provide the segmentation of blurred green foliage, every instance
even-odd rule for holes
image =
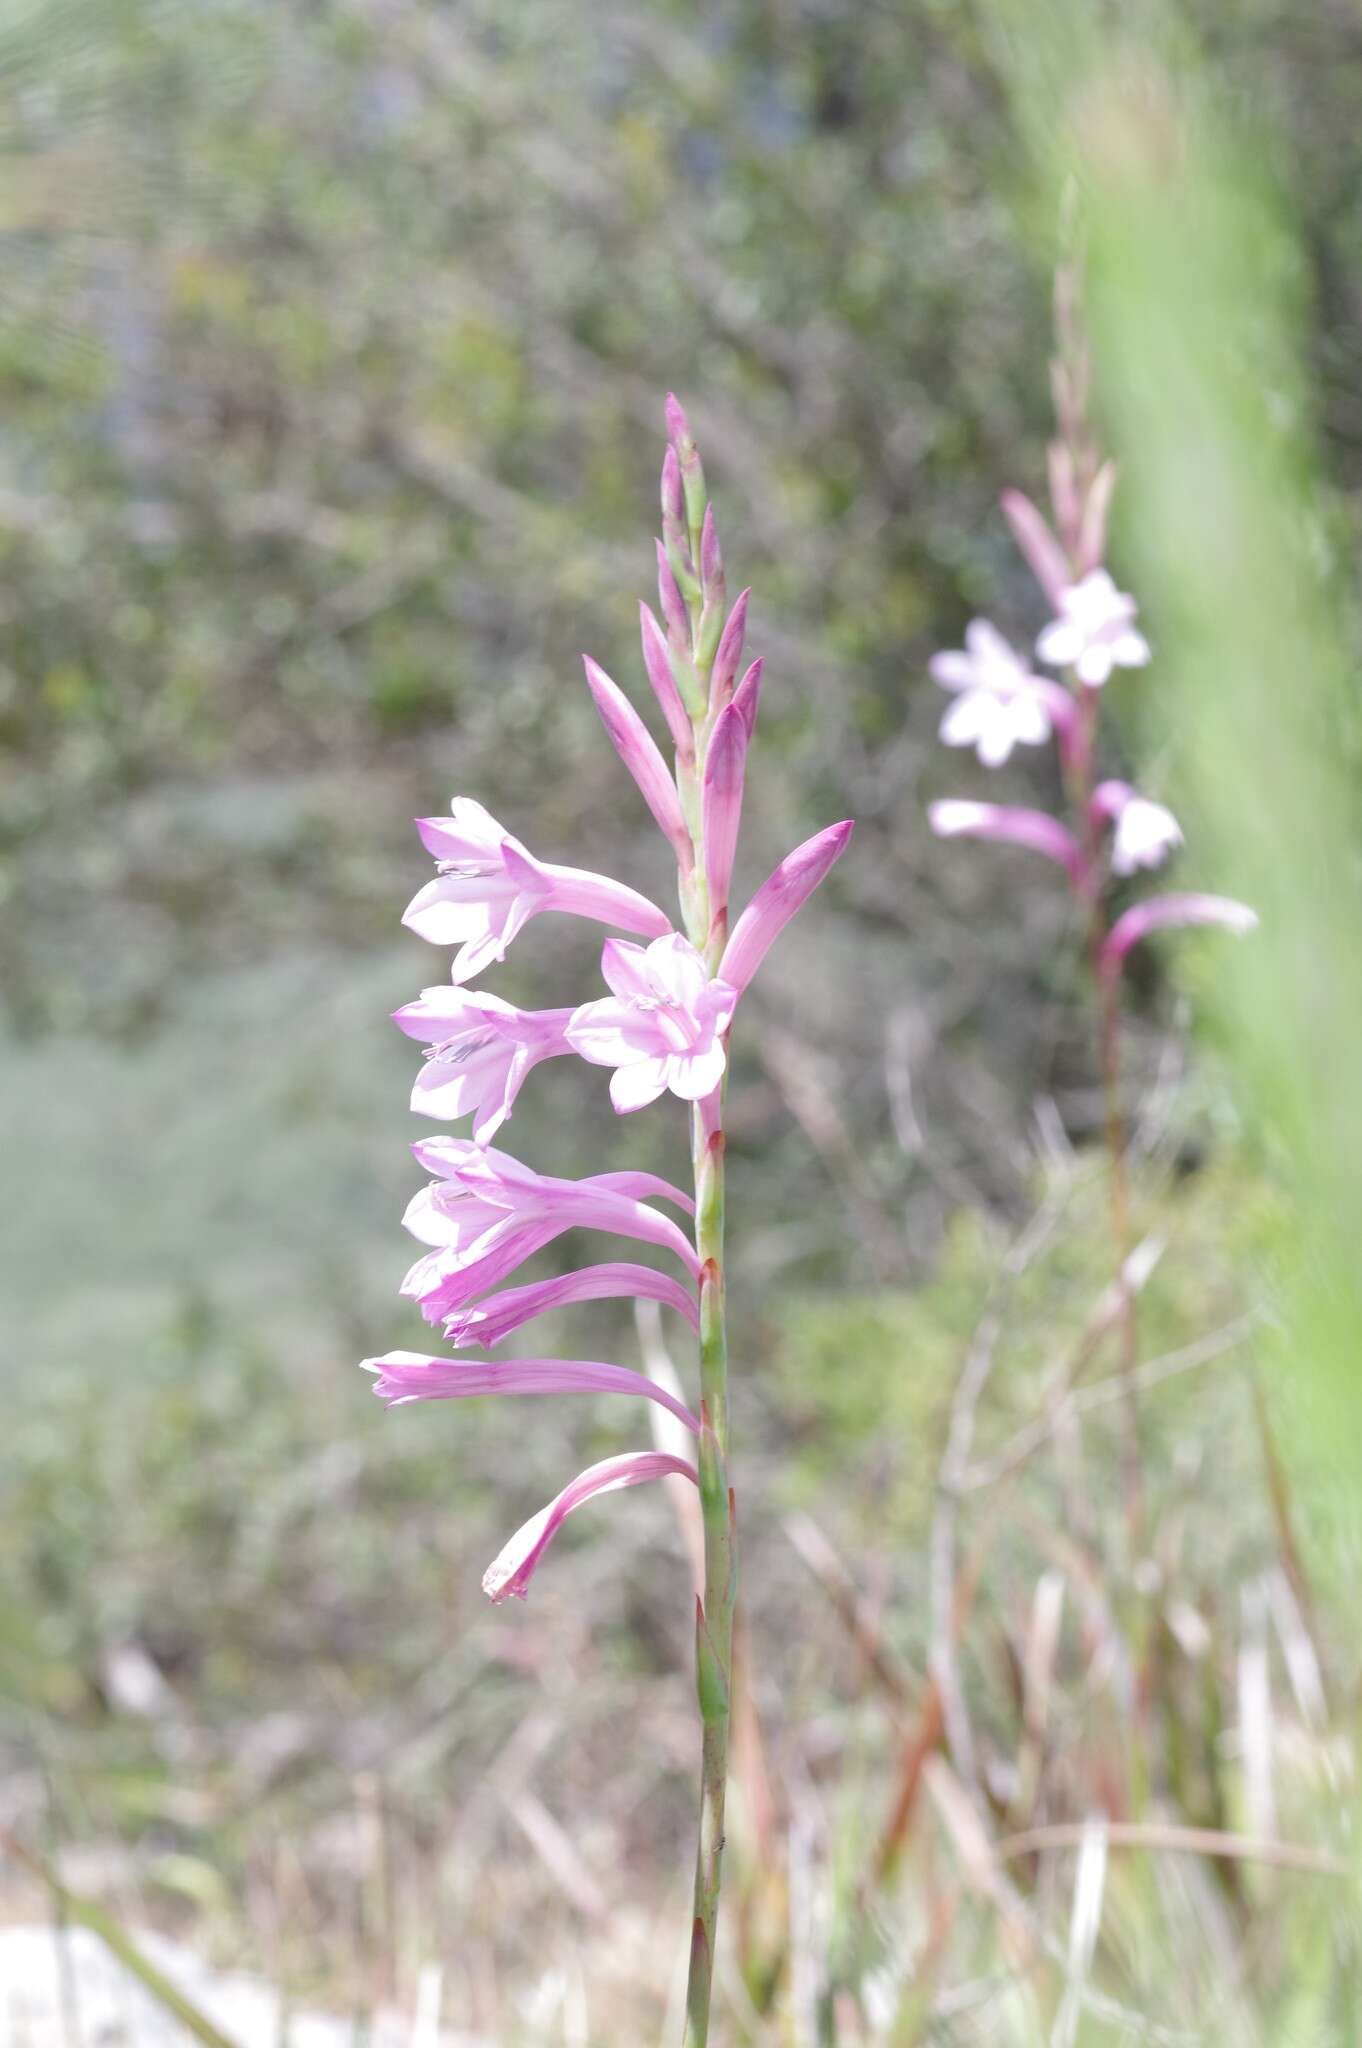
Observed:
[[[938,748],[926,657],[985,610],[1023,644],[1042,616],[995,509],[998,489],[1042,480],[1048,275],[1059,243],[1067,106],[1106,8],[1051,42],[1029,7],[746,0],[694,7],[364,0],[263,8],[249,0],[31,0],[0,22],[0,875],[6,1167],[20,1193],[0,1249],[12,1352],[0,1494],[0,1693],[17,1810],[68,1843],[119,1843],[146,1898],[202,1910],[225,1946],[335,1993],[459,1946],[459,1989],[499,2041],[533,2037],[500,1993],[579,1945],[558,1874],[528,1855],[513,1760],[531,1750],[582,1856],[626,1903],[594,1959],[643,1956],[612,2040],[656,2023],[656,1902],[691,1816],[680,1537],[655,1502],[627,1499],[559,1540],[552,1593],[524,1615],[489,1614],[476,1588],[483,1562],[577,1461],[633,1440],[615,1414],[378,1413],[352,1361],[415,1334],[396,1306],[410,1052],[383,1014],[445,968],[395,926],[424,869],[408,820],[470,789],[546,855],[615,869],[660,894],[664,867],[579,686],[585,646],[642,700],[633,601],[647,592],[662,393],[680,389],[700,430],[732,578],[754,584],[752,645],[770,657],[741,883],[820,823],[855,815],[854,853],[768,966],[733,1077],[735,1308],[757,1703],[797,1812],[781,1854],[826,1831],[824,2038],[851,2041],[893,1944],[862,1910],[865,1845],[893,1797],[904,1737],[781,1532],[787,1511],[812,1509],[883,1598],[887,1652],[921,1667],[930,1611],[923,1550],[952,1390],[1043,1154],[1077,1148],[1065,1227],[1010,1294],[975,1456],[991,1457],[1042,1407],[1109,1277],[1090,1028],[1065,906],[1023,863],[943,856],[921,826],[926,798],[985,778]],[[1236,659],[1267,645],[1257,682],[1292,689],[1270,549],[1280,527],[1341,586],[1362,528],[1362,25],[1350,0],[1199,0],[1179,34],[1188,111],[1194,78],[1250,132],[1274,232],[1255,249],[1250,206],[1204,277],[1205,320],[1184,349],[1185,247],[1121,254],[1116,216],[1096,210],[1100,399],[1129,469],[1116,523],[1170,686],[1121,730],[1157,788],[1191,801],[1187,883],[1229,886],[1246,850],[1233,784],[1274,750],[1204,674],[1227,608],[1192,603],[1198,535],[1245,535],[1195,490],[1220,427],[1240,459],[1266,422],[1269,459],[1230,473],[1253,547],[1221,566]],[[1278,928],[1228,969],[1211,939],[1141,960],[1127,1062],[1148,1143],[1137,1220],[1169,1245],[1140,1305],[1146,1358],[1196,1342],[1276,1286],[1293,1245],[1273,1093],[1232,1104],[1215,1060],[1183,1068],[1184,991],[1232,1063],[1258,1004],[1271,1059],[1301,1052],[1281,1000],[1348,921],[1307,861],[1286,860],[1270,900],[1311,905],[1290,948]],[[1251,1606],[1316,1504],[1265,1484],[1290,1386],[1256,1376],[1257,1349],[1162,1388],[1144,1413],[1168,1627],[1157,1639],[1165,1808],[1205,1825],[1255,1824],[1238,1708]],[[1046,1451],[979,1525],[979,1620],[965,1657],[1001,1828],[1037,1783],[1023,1678],[1041,1582],[1068,1588],[1049,1790],[1061,1815],[1125,1796],[1129,1726],[1095,1672],[1126,1622],[1112,1408],[1093,1412],[1085,1486]],[[1174,2026],[1195,2009],[1223,2039],[1328,2040],[1351,1931],[1269,1871],[1224,1881],[1137,1857],[1111,1870],[1102,1973]],[[922,1824],[891,1914],[909,1929],[924,1998],[894,2039],[922,2039],[935,1983],[1001,1980],[999,2040],[1050,2039],[1055,2002]],[[671,1165],[673,1131],[605,1120],[596,1076],[555,1077],[518,1108],[511,1148],[552,1171]],[[1282,1829],[1328,1836],[1342,1752],[1274,1664]],[[1334,686],[1321,713],[1348,811],[1361,747],[1349,610],[1322,630]],[[593,944],[538,929],[497,986],[515,998],[593,986]],[[763,1846],[742,1834],[734,1849],[751,1984],[782,1996],[782,1951],[761,1948]],[[375,1783],[393,1839],[395,1905],[350,1837]],[[1351,1201],[1350,1117],[1322,1126],[1317,1089],[1299,1115]],[[635,1333],[603,1312],[545,1337],[632,1358]],[[1293,437],[1317,425],[1328,510],[1303,505]],[[1097,127],[1118,171],[1180,129]],[[1227,302],[1239,312],[1225,412],[1205,416]],[[1335,1613],[1321,1624],[1328,1678],[1347,1697],[1356,1658]],[[1271,312],[1286,299],[1309,382],[1284,372]],[[1007,790],[1048,800],[1046,765],[1014,762]],[[1341,1067],[1352,1011],[1336,1001],[1326,1064]],[[1350,1248],[1343,1200],[1324,1243],[1340,1270]],[[1063,1923],[1063,1885],[1047,1864],[1042,1905]],[[1137,72],[1163,12],[1134,21]]]

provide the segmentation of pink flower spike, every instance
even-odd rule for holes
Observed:
[[[722,979],[709,979],[697,949],[675,932],[645,948],[626,942],[607,941],[602,953],[602,971],[613,996],[581,1006],[567,1025],[568,1043],[588,1062],[614,1067],[610,1096],[617,1113],[627,1113],[647,1105],[668,1089],[685,1101],[699,1101],[718,1087],[727,1064],[723,1042],[736,1005],[737,992]]]
[[[1117,589],[1108,571],[1096,568],[1059,594],[1056,618],[1044,628],[1037,641],[1039,658],[1053,665],[1073,668],[1080,681],[1090,687],[1104,686],[1115,666],[1140,667],[1151,659],[1149,644],[1133,624],[1138,610],[1134,599]]]
[[[572,1013],[570,1009],[526,1013],[490,994],[448,985],[423,990],[420,999],[394,1012],[394,1021],[405,1034],[428,1044],[427,1059],[414,1084],[410,1106],[418,1113],[445,1120],[474,1114],[473,1138],[485,1146],[510,1115],[524,1077],[540,1061],[570,1052],[563,1030]]]
[[[752,897],[734,927],[719,966],[719,976],[739,994],[747,988],[776,938],[821,882],[843,852],[854,829],[854,821],[846,820],[828,827],[801,844],[784,859]]]
[[[1065,827],[1047,814],[1027,808],[947,798],[931,804],[927,812],[932,830],[940,837],[968,836],[1014,844],[1042,854],[1064,866],[1076,883],[1084,867],[1080,847]]]
[[[726,913],[742,807],[748,732],[744,713],[731,702],[718,717],[706,754],[702,795],[702,825],[706,872],[710,893],[711,919],[716,920]]]
[[[673,1277],[652,1268],[629,1263],[596,1264],[562,1276],[509,1288],[457,1311],[446,1321],[446,1336],[455,1349],[471,1345],[492,1347],[537,1317],[562,1306],[608,1298],[649,1299],[673,1308],[698,1330],[699,1316],[694,1294]]]
[[[482,1589],[496,1604],[509,1597],[524,1598],[541,1558],[567,1515],[596,1495],[677,1474],[698,1484],[697,1470],[689,1461],[667,1453],[651,1451],[612,1457],[582,1471],[555,1499],[523,1525],[503,1548],[484,1576]]]
[[[721,709],[730,701],[742,652],[750,590],[744,589],[737,597],[725,625],[716,650],[710,678],[710,708],[712,713]]]
[[[607,735],[634,779],[654,819],[672,847],[682,872],[688,874],[693,864],[693,847],[673,777],[641,718],[615,683],[588,655],[583,657],[587,681]]]
[[[734,708],[740,711],[750,740],[754,733],[758,710],[761,681],[764,668],[764,658],[758,657],[748,668],[734,693],[732,701]]]
[[[630,1368],[591,1361],[527,1358],[499,1361],[453,1360],[397,1349],[382,1356],[362,1361],[362,1368],[376,1375],[375,1394],[392,1405],[421,1400],[575,1392],[622,1393],[655,1400],[698,1436],[699,1422],[685,1405],[649,1377]]]
[[[1040,744],[1050,737],[1052,718],[1063,725],[1072,717],[1072,703],[1065,691],[1030,672],[1000,633],[987,620],[975,619],[966,627],[966,649],[940,653],[929,662],[930,673],[942,687],[958,693],[943,717],[938,733],[946,745],[976,747],[981,764],[993,768],[1006,762],[1016,744]]]
[[[1157,868],[1184,840],[1178,821],[1167,807],[1139,795],[1128,783],[1112,780],[1101,783],[1093,793],[1089,809],[1096,822],[1115,826],[1110,865],[1116,874],[1127,877],[1140,868]]]
[[[469,798],[454,798],[450,817],[417,820],[419,834],[441,867],[438,876],[415,896],[403,916],[403,924],[434,944],[460,946],[452,971],[455,982],[467,982],[491,962],[503,959],[507,948],[530,918],[547,910],[567,912],[652,937],[671,929],[666,915],[639,893],[610,878],[537,860],[479,804]]]
[[[689,758],[693,751],[693,733],[690,719],[676,684],[665,634],[648,606],[640,603],[640,622],[643,657],[647,675],[664,715],[677,753],[683,758]]]
[[[1003,492],[1000,503],[1018,548],[1052,606],[1058,608],[1061,594],[1071,581],[1071,571],[1063,549],[1041,513],[1031,500],[1018,490],[1009,490]]]
[[[1114,980],[1131,948],[1154,931],[1166,927],[1218,925],[1242,937],[1257,927],[1259,920],[1255,912],[1240,902],[1210,894],[1190,893],[1155,897],[1132,907],[1116,921],[1104,943],[1099,961],[1103,975]]]

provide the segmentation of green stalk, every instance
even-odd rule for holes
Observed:
[[[693,1148],[697,1210],[697,1248],[702,1261],[700,1311],[701,1434],[698,1467],[705,1550],[705,1584],[696,1612],[696,1678],[702,1725],[700,1811],[685,2039],[686,2048],[703,2048],[707,2041],[715,1938],[720,1889],[731,1709],[733,1615],[736,1583],[732,1497],[728,1482],[727,1359],[723,1267],[724,1203],[724,1136],[722,1128],[707,1132],[699,1106],[693,1113]]]
[[[733,1497],[728,1478],[729,1445],[724,1267],[725,1182],[724,1082],[719,1091],[717,1117],[708,1125],[700,1103],[692,1111],[692,1154],[696,1211],[696,1247],[702,1265],[699,1284],[701,1424],[698,1473],[704,1540],[704,1589],[696,1604],[696,1685],[702,1728],[700,1803],[691,1946],[686,2007],[685,2048],[704,2048],[708,2040],[715,1939],[721,1883],[732,1695],[732,1645],[736,1576]],[[688,912],[692,939],[715,974],[728,931],[726,905],[712,905],[698,798],[712,722],[708,715],[708,682],[718,636],[702,579],[699,595],[690,604],[693,666],[705,701],[692,715],[695,735],[695,869]],[[703,495],[686,499],[695,567],[699,569]]]

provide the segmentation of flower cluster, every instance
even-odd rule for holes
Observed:
[[[1008,759],[1015,745],[1057,741],[1072,814],[1067,823],[1039,809],[953,798],[934,802],[928,811],[932,828],[941,837],[967,836],[1010,843],[1044,855],[1059,864],[1098,934],[1093,960],[1100,980],[1114,982],[1132,945],[1162,926],[1215,923],[1242,934],[1257,922],[1252,910],[1226,898],[1196,892],[1163,895],[1140,902],[1106,928],[1101,909],[1105,880],[1159,867],[1183,841],[1182,831],[1171,811],[1117,779],[1093,784],[1101,696],[1115,668],[1142,668],[1152,658],[1149,644],[1136,625],[1137,607],[1101,563],[1113,476],[1109,464],[1094,477],[1082,502],[1069,550],[1034,504],[1015,491],[1002,501],[1016,539],[1056,614],[1035,641],[1038,660],[1068,672],[1067,684],[1033,673],[997,629],[984,619],[970,622],[965,649],[936,655],[929,666],[936,681],[954,694],[941,723],[940,736],[947,745],[972,745],[985,767],[996,768]]]
[[[642,607],[642,662],[673,742],[670,766],[633,703],[590,658],[585,679],[606,731],[675,856],[683,931],[650,899],[611,877],[539,859],[471,797],[455,797],[449,817],[423,818],[416,827],[437,871],[406,909],[404,924],[437,947],[456,948],[450,983],[429,987],[394,1015],[400,1029],[429,1048],[412,1093],[412,1109],[436,1120],[471,1119],[471,1137],[426,1137],[412,1148],[430,1179],[407,1206],[405,1226],[424,1248],[401,1287],[456,1352],[498,1345],[545,1311],[608,1296],[647,1298],[670,1307],[696,1332],[721,1296],[722,1201],[716,1234],[711,1182],[721,1169],[723,1093],[734,1010],[774,939],[838,858],[852,830],[846,822],[814,835],[777,868],[729,930],[728,897],[762,672],[759,659],[740,673],[748,593],[727,608],[718,541],[689,424],[673,399],[662,482],[663,538],[658,549],[661,620]],[[637,1370],[591,1360],[521,1357],[499,1361],[398,1351],[364,1362],[389,1403],[501,1393],[606,1392],[637,1395],[666,1407],[702,1444],[697,1464],[658,1450],[613,1457],[584,1471],[512,1537],[483,1579],[492,1600],[521,1595],[562,1519],[593,1496],[678,1471],[700,1482],[708,1418]],[[608,1173],[567,1180],[541,1174],[493,1145],[533,1067],[570,1054],[611,1070],[610,1098],[617,1113],[636,1112],[668,1091],[695,1109],[696,1195],[646,1173]],[[566,913],[633,936],[606,938],[600,963],[608,995],[575,1005],[527,1012],[470,983],[498,961],[535,915]],[[548,1243],[574,1229],[600,1232],[656,1248],[665,1266],[615,1261],[508,1287],[501,1284]]]

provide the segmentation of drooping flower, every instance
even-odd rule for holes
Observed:
[[[1091,799],[1091,811],[1096,820],[1114,825],[1111,859],[1113,872],[1127,877],[1142,868],[1156,868],[1184,841],[1178,821],[1167,807],[1144,797],[1124,782],[1111,780],[1099,784]]]
[[[1242,902],[1214,895],[1194,892],[1152,898],[1133,906],[1119,917],[1107,935],[1100,954],[1100,971],[1109,980],[1118,974],[1131,948],[1157,929],[1183,926],[1218,925],[1241,937],[1257,927],[1258,915]]]
[[[595,1495],[677,1474],[698,1484],[698,1472],[691,1462],[663,1451],[635,1452],[607,1459],[578,1474],[557,1497],[525,1523],[505,1545],[484,1576],[483,1589],[491,1600],[498,1603],[509,1597],[524,1598],[540,1560],[566,1516]]]
[[[521,1085],[532,1067],[545,1059],[571,1053],[564,1033],[572,1009],[525,1012],[486,992],[445,985],[424,989],[419,999],[393,1012],[394,1022],[408,1036],[428,1044],[427,1060],[414,1081],[411,1109],[433,1118],[454,1120],[472,1113],[474,1141],[485,1146],[510,1116]]]
[[[640,1197],[651,1192],[685,1205],[688,1198],[649,1175],[603,1175],[576,1181],[543,1176],[493,1148],[482,1149],[467,1139],[434,1138],[411,1147],[419,1162],[440,1177],[414,1196],[403,1218],[406,1229],[432,1249],[407,1273],[400,1292],[418,1302],[427,1321],[438,1322],[499,1283],[537,1251],[572,1227],[592,1228],[659,1245],[675,1254],[692,1277],[697,1277],[700,1264],[693,1245],[677,1225]]]
[[[1053,665],[1073,668],[1082,684],[1097,688],[1106,683],[1114,667],[1140,667],[1151,659],[1149,644],[1134,624],[1138,609],[1134,599],[1118,590],[1108,570],[1095,569],[1059,593],[1058,616],[1045,627],[1036,642],[1039,658]]]
[[[402,920],[416,934],[440,946],[459,945],[452,978],[460,983],[470,980],[492,961],[501,960],[511,942],[532,916],[548,911],[568,912],[651,937],[671,929],[667,915],[639,893],[609,877],[537,860],[474,799],[453,798],[450,817],[417,820],[418,833],[440,867],[436,878],[415,895]]]
[[[939,653],[929,663],[930,674],[945,689],[958,693],[942,718],[938,734],[947,745],[975,747],[984,766],[995,767],[1005,763],[1016,744],[1039,745],[1049,738],[1052,727],[1050,696],[1057,686],[1031,673],[1003,636],[987,620],[975,619],[965,628],[966,649]]]
[[[620,1393],[656,1401],[698,1436],[700,1423],[683,1402],[650,1377],[631,1368],[592,1361],[549,1358],[519,1358],[501,1361],[453,1360],[405,1350],[396,1350],[361,1362],[362,1368],[376,1375],[374,1393],[394,1406],[413,1401],[472,1398],[489,1395],[524,1395],[569,1392]]]
[[[610,1093],[615,1109],[623,1114],[647,1105],[668,1089],[686,1101],[699,1101],[719,1086],[725,1067],[724,1039],[737,1001],[737,991],[721,979],[710,979],[697,949],[677,933],[643,946],[607,939],[602,954],[602,973],[613,995],[579,1007],[565,1029],[569,1044],[588,1062],[615,1067]]]
[[[445,1321],[446,1337],[456,1348],[467,1345],[493,1346],[534,1318],[561,1306],[606,1298],[652,1299],[676,1309],[694,1328],[698,1328],[699,1314],[694,1292],[670,1275],[648,1267],[627,1263],[596,1264],[570,1273],[509,1288],[459,1309]]]
[[[1083,854],[1072,834],[1049,814],[1023,807],[1009,806],[959,799],[941,799],[929,805],[928,816],[932,830],[940,837],[968,836],[1018,845],[1043,855],[1061,864],[1077,884],[1083,872]]]

